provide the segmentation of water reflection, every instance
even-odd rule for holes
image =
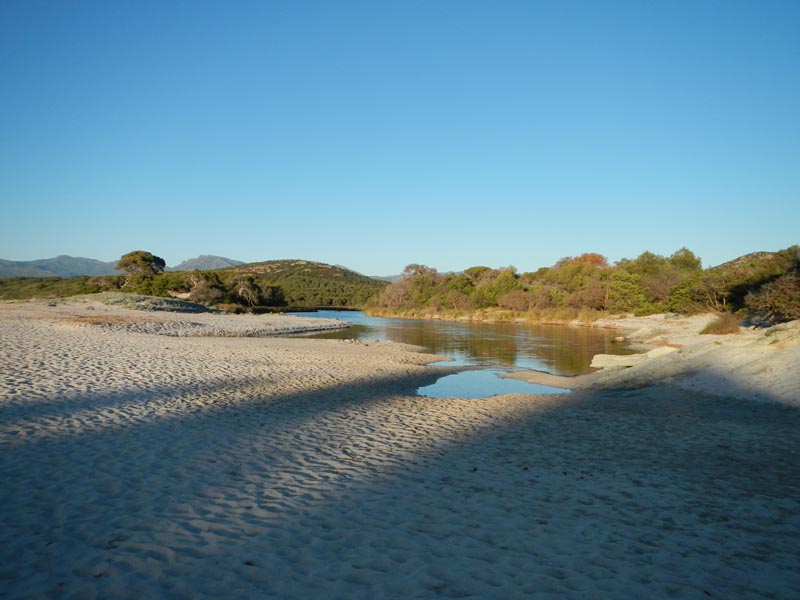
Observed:
[[[432,353],[451,357],[457,365],[489,365],[507,368],[520,368],[542,370],[558,375],[573,376],[590,372],[591,358],[596,354],[628,354],[632,351],[613,340],[616,335],[613,331],[583,327],[518,324],[494,324],[396,319],[369,317],[360,312],[350,311],[320,311],[310,315],[318,317],[336,318],[354,323],[349,329],[316,334],[311,337],[334,339],[386,340],[420,346]]]
[[[502,394],[562,394],[569,393],[569,390],[524,382],[517,380],[498,377],[505,371],[493,369],[479,369],[445,376],[433,384],[421,387],[417,390],[418,395],[433,398],[482,398]]]

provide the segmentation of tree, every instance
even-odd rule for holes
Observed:
[[[640,311],[647,308],[647,290],[640,283],[640,276],[619,268],[612,275],[609,284],[608,295],[609,303],[608,310],[615,312],[633,312]]]
[[[761,313],[774,322],[788,321],[800,318],[800,247],[795,245],[776,253],[784,265],[785,273],[774,279],[749,292],[745,299],[745,304],[749,309]]]
[[[483,277],[486,274],[492,271],[492,269],[488,267],[484,266],[474,266],[469,268],[464,271],[464,275],[466,275],[473,284],[477,284]]]
[[[376,301],[379,306],[394,309],[406,308],[410,302],[411,298],[411,287],[410,280],[406,279],[402,279],[389,285],[382,290],[378,295]]]
[[[116,269],[123,271],[130,275],[137,275],[152,276],[162,272],[166,265],[165,260],[146,251],[138,250],[127,253],[122,256],[117,264]]]
[[[472,281],[468,276],[463,273],[462,274],[451,276],[446,280],[446,286],[448,289],[456,291],[468,296],[471,294],[474,289]]]
[[[584,253],[576,257],[562,257],[554,266],[554,268],[560,268],[573,263],[587,263],[599,267],[608,267],[608,262],[605,256],[598,253]]]
[[[700,258],[696,256],[693,252],[685,247],[682,247],[671,255],[668,260],[675,268],[681,271],[689,273],[698,272],[702,270],[702,263]]]
[[[215,304],[223,300],[224,294],[223,287],[217,274],[208,272],[202,272],[195,270],[186,275],[185,280],[187,284],[191,287],[188,298],[192,301],[207,304]]]
[[[424,265],[415,264],[411,264],[404,269],[402,281],[409,282],[412,308],[422,308],[428,305],[435,294],[437,286],[444,280],[443,276],[439,275],[435,268],[428,267]]]
[[[469,310],[474,309],[474,305],[470,299],[469,296],[455,289],[448,289],[442,298],[442,305],[447,308],[451,308],[454,310]]]
[[[633,260],[627,259],[623,259],[617,262],[617,266],[624,269],[633,274],[643,276],[657,274],[667,262],[666,258],[660,255],[655,254],[649,251],[645,251]]]
[[[521,289],[522,285],[518,282],[515,267],[509,266],[501,271],[495,279],[492,285],[493,285],[495,297],[498,297],[512,291]]]
[[[263,306],[284,306],[286,302],[282,288],[279,286],[265,285],[261,284],[259,286],[261,290],[261,301]],[[339,304],[346,305],[347,303],[347,297]]]
[[[682,273],[672,265],[666,264],[661,267],[657,272],[642,276],[642,284],[650,291],[652,299],[657,302],[662,302],[668,299],[673,289],[679,284],[686,279],[686,275]]]
[[[654,302],[665,302],[669,297],[672,290],[690,276],[702,272],[701,261],[695,254],[683,246],[668,258],[646,251],[633,260],[624,259],[618,262],[617,266],[641,277],[641,283],[649,292],[649,301]]]
[[[530,309],[533,300],[532,296],[529,292],[525,292],[521,290],[512,290],[500,296],[497,301],[500,307],[520,312],[527,311]]]
[[[261,296],[262,292],[260,287],[252,275],[244,274],[235,278],[232,283],[234,296],[248,306],[252,307],[261,303]]]
[[[417,277],[425,277],[433,279],[437,277],[437,270],[434,268],[419,264],[408,264],[403,271],[403,276],[408,278]]]

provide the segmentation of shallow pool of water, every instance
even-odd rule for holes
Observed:
[[[562,389],[499,378],[498,374],[516,369],[532,369],[563,376],[573,376],[590,372],[591,358],[596,354],[629,354],[633,351],[614,341],[615,331],[583,327],[553,326],[544,325],[479,323],[369,317],[358,311],[323,310],[311,313],[292,313],[297,315],[340,319],[352,324],[348,329],[310,335],[316,338],[391,341],[421,346],[430,353],[448,357],[450,361],[439,364],[451,366],[483,366],[496,368],[471,371],[442,377],[437,383],[420,389],[420,394],[431,397],[484,397],[506,393],[568,393]]]
[[[509,371],[493,369],[478,369],[444,376],[432,385],[421,387],[416,391],[419,395],[432,398],[483,398],[503,394],[559,394],[570,393],[569,390],[524,382],[519,380],[504,378],[499,376]]]

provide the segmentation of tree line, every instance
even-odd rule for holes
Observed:
[[[646,251],[634,259],[623,259],[611,265],[606,257],[594,252],[563,258],[551,267],[542,268],[534,272],[520,273],[513,266],[497,269],[481,266],[472,267],[460,273],[443,274],[428,266],[415,264],[406,267],[402,278],[384,289],[368,309],[373,313],[405,315],[445,314],[462,315],[478,311],[503,310],[512,315],[527,315],[536,318],[559,317],[568,318],[607,313],[632,313],[638,315],[672,312],[688,314],[707,311],[751,313],[775,322],[800,318],[800,248],[793,246],[777,252],[750,254],[715,268],[703,269],[700,258],[687,248],[681,248],[667,257]]]
[[[164,272],[165,261],[147,251],[133,251],[119,260],[120,276],[57,278],[15,278],[0,280],[0,298],[62,297],[106,291],[131,292],[163,297],[174,296],[230,310],[283,310],[293,308],[367,308],[369,313],[404,316],[469,316],[489,313],[492,318],[524,317],[542,320],[588,319],[610,313],[631,313],[639,315],[667,312],[689,314],[699,312],[746,313],[775,323],[800,318],[800,248],[796,245],[779,251],[749,254],[714,268],[703,269],[700,258],[684,247],[665,257],[646,251],[634,259],[624,259],[612,264],[598,252],[563,258],[552,266],[521,274],[512,266],[497,269],[475,265],[460,273],[440,273],[434,268],[417,264],[407,266],[400,280],[390,285],[338,267],[307,261],[271,261],[212,271]]]

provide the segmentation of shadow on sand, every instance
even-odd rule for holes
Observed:
[[[436,400],[413,397],[414,390],[438,377],[385,378],[288,395],[270,395],[258,380],[225,381],[201,389],[220,396],[213,408],[193,407],[191,391],[166,387],[90,397],[49,399],[47,411],[17,407],[3,411],[3,423],[36,418],[65,418],[71,432],[27,439],[4,439],[0,456],[0,510],[4,518],[0,578],[0,597],[325,598],[788,598],[800,596],[800,413],[795,408],[694,394],[664,386],[532,398],[506,397],[483,400]],[[146,406],[171,400],[177,409],[154,418]],[[226,395],[235,388],[251,400],[226,404]],[[128,411],[131,418],[103,421],[102,414]]]

